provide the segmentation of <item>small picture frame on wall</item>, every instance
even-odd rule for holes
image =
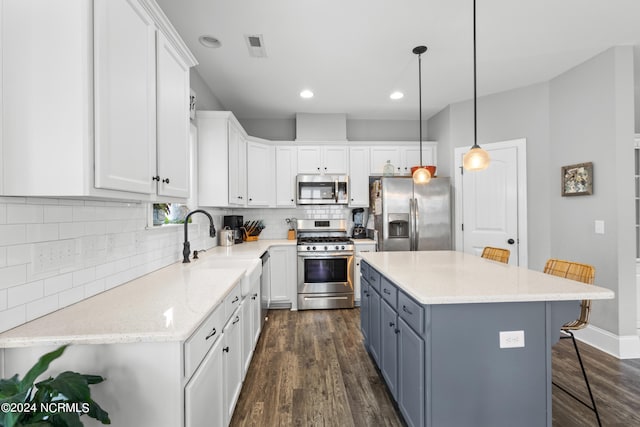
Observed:
[[[582,163],[571,165],[561,167],[561,179],[562,183],[561,196],[572,196],[589,195],[593,194],[593,162],[585,162],[587,163]]]

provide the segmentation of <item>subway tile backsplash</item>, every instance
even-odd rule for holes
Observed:
[[[0,197],[0,331],[4,331],[114,287],[180,260],[184,229],[182,225],[147,227],[148,205],[143,203],[109,202],[89,200]],[[193,249],[214,247],[218,243],[208,237],[208,222],[205,216],[194,215],[189,226],[189,239]],[[229,211],[210,209],[216,228],[221,229],[222,217]]]
[[[183,225],[148,227],[148,204],[70,199],[0,197],[0,332],[14,327],[127,282],[182,259]],[[245,221],[262,219],[266,226],[261,235],[260,239],[286,239],[289,227],[285,218],[312,219],[346,219],[349,233],[352,226],[350,208],[335,206],[307,206],[288,209],[206,209],[212,214],[217,231],[221,229],[223,216],[229,214],[243,215]],[[208,220],[202,215],[194,215],[189,226],[189,238],[192,249],[207,249],[218,244],[208,237]]]

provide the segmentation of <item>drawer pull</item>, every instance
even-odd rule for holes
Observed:
[[[216,328],[213,328],[213,329],[210,334],[205,337],[205,340],[207,340],[212,337],[217,333]]]
[[[258,294],[256,293],[254,293],[251,298],[253,300],[255,300],[257,298]]]
[[[389,327],[394,327],[395,326],[394,322],[389,322]]]
[[[232,302],[232,304],[233,304],[239,301],[239,297],[237,295]]]
[[[386,295],[391,295],[391,293],[387,288],[383,288],[383,293],[388,294]]]
[[[410,315],[414,315],[413,314],[410,310],[407,309],[406,305],[403,305],[403,311]]]
[[[236,316],[236,317],[232,323],[234,325],[239,322],[240,318],[239,320],[239,316]]]
[[[224,352],[228,353],[229,351],[229,346],[225,347],[221,350]]]

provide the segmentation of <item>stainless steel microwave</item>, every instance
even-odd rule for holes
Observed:
[[[348,180],[348,176],[344,175],[297,175],[296,183],[297,205],[348,205],[348,193],[349,189]]]

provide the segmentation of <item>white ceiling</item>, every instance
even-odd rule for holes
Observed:
[[[426,44],[429,49],[423,56],[423,112],[425,119],[450,104],[473,98],[472,39],[472,0],[157,0],[199,62],[196,69],[222,104],[241,118],[292,118],[297,112],[320,113],[345,113],[351,118],[382,119],[416,119],[418,103],[418,58],[411,51],[417,45]],[[640,0],[477,0],[478,96],[498,92],[549,80],[614,45],[640,45]],[[244,35],[263,35],[267,58],[250,58]],[[218,38],[223,46],[218,49],[208,49],[198,43],[198,37],[206,34]],[[315,97],[308,100],[299,98],[299,92],[306,88],[313,90]],[[391,101],[388,94],[399,89],[405,93],[403,100]]]

